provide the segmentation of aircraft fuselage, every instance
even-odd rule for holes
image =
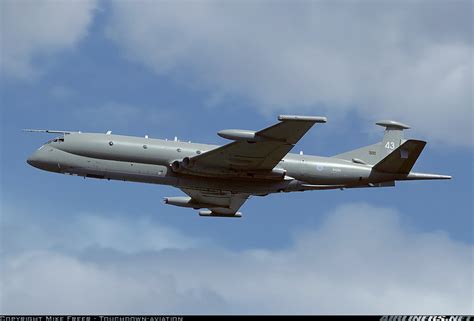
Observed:
[[[170,166],[173,161],[201,154],[220,146],[185,142],[108,134],[90,133],[73,133],[50,141],[44,145],[28,158],[28,163],[38,168],[53,172],[88,177],[168,185],[183,188],[197,188],[222,189],[253,194],[265,194],[283,191],[285,192],[318,189],[324,185],[328,188],[340,188],[347,186],[365,185],[369,183],[380,183],[394,180],[394,176],[381,173],[373,173],[371,166],[334,158],[295,154],[289,154],[276,166],[285,172],[286,179],[282,180],[261,177],[257,175],[245,177],[220,177],[198,176],[175,173]]]
[[[391,120],[385,120],[375,123],[385,128],[383,141],[330,157],[323,157],[288,153],[314,124],[326,123],[327,118],[317,116],[279,115],[278,123],[258,131],[235,129],[220,130],[218,135],[232,142],[221,146],[155,139],[117,135],[112,135],[110,131],[105,134],[47,130],[26,130],[34,132],[59,133],[64,135],[46,143],[28,158],[27,162],[34,167],[53,172],[102,179],[141,182],[174,186],[181,189],[187,196],[165,197],[166,204],[197,209],[208,208],[198,212],[202,216],[241,217],[239,209],[251,195],[262,196],[272,193],[327,189],[394,186],[396,180],[443,179],[452,178],[445,175],[416,173],[411,170],[426,144],[425,140],[405,139],[402,132],[410,126]]]

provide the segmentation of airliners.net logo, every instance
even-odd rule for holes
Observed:
[[[382,316],[380,320],[383,321],[474,321],[474,316],[444,316],[442,315],[438,316],[434,316],[423,315],[419,316]]]

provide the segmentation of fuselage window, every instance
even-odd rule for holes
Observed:
[[[114,142],[113,144],[113,141],[109,141],[109,145],[112,146],[113,146]]]
[[[149,147],[147,145],[143,145],[143,148],[146,149]]]

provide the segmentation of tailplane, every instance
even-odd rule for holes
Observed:
[[[408,126],[399,122],[388,120],[384,120],[376,123],[376,124],[385,128],[384,136],[382,141],[378,143],[360,148],[340,154],[333,156],[333,157],[352,161],[358,163],[373,165],[378,163],[401,146],[404,141],[404,135],[403,130],[411,128]]]

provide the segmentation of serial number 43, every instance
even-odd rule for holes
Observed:
[[[393,141],[389,141],[385,144],[385,148],[393,150],[394,148],[395,150],[395,145]]]

